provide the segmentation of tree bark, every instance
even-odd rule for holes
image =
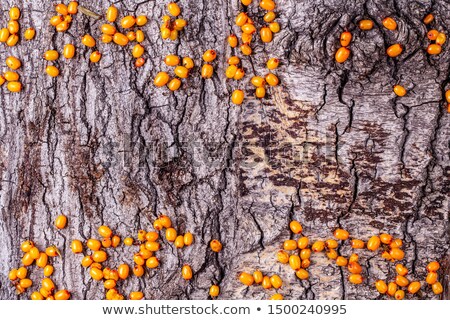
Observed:
[[[7,277],[9,269],[21,266],[20,242],[31,238],[41,250],[54,243],[61,251],[63,257],[50,259],[56,270],[52,277],[59,288],[69,289],[73,299],[103,299],[103,283],[94,281],[80,264],[81,256],[70,252],[71,240],[96,238],[98,225],[107,224],[121,237],[136,236],[138,229],[152,230],[152,221],[162,213],[170,216],[180,234],[189,231],[195,235],[195,244],[179,251],[163,239],[159,269],[149,271],[141,278],[131,277],[119,285],[120,293],[141,290],[147,299],[206,299],[212,282],[221,285],[221,299],[266,299],[276,292],[256,286],[246,288],[237,279],[238,272],[260,270],[267,274],[280,274],[284,284],[279,291],[287,299],[382,299],[372,284],[378,279],[395,279],[395,264],[382,259],[379,252],[359,251],[365,283],[356,287],[347,281],[347,273],[321,254],[313,255],[309,281],[299,281],[289,267],[276,262],[275,254],[290,236],[289,221],[295,218],[303,224],[304,234],[313,239],[329,239],[336,227],[346,228],[353,237],[364,239],[384,231],[403,239],[410,279],[425,280],[427,263],[434,259],[441,262],[440,278],[445,288],[444,296],[435,296],[428,285],[414,298],[435,299],[448,296],[449,266],[449,121],[444,96],[450,71],[448,43],[441,54],[433,57],[426,54],[427,30],[421,19],[431,11],[437,17],[431,26],[449,35],[450,5],[444,1],[310,1],[278,0],[276,12],[282,29],[268,45],[255,40],[252,56],[242,58],[247,77],[241,82],[225,80],[226,58],[239,52],[230,49],[224,40],[231,32],[240,33],[233,20],[242,7],[239,1],[178,1],[188,25],[177,41],[163,41],[159,34],[160,19],[166,12],[166,1],[120,1],[116,4],[122,15],[148,15],[149,23],[144,27],[147,64],[136,70],[129,49],[98,42],[97,47],[104,55],[99,64],[88,63],[91,50],[81,45],[80,38],[88,32],[98,39],[102,22],[77,13],[67,34],[56,34],[47,21],[54,13],[51,1],[38,0],[22,3],[21,28],[36,27],[37,38],[12,48],[0,45],[0,61],[12,54],[23,60],[20,73],[25,89],[19,94],[8,93],[5,87],[0,89],[0,195],[1,203],[0,238],[0,299],[27,299],[33,290],[18,296]],[[195,57],[196,67],[177,93],[154,87],[152,80],[158,71],[169,70],[162,61],[167,54]],[[282,83],[269,89],[267,99],[257,100],[249,83],[250,75],[266,75],[265,61],[272,56],[282,60],[276,72]],[[47,62],[40,57],[48,49],[62,50],[69,41],[78,47],[75,60],[58,59],[61,75],[53,80],[44,73]],[[333,56],[339,45],[339,35],[345,28],[353,33],[350,59],[343,64],[336,64]],[[200,79],[201,55],[208,48],[218,52],[213,79]],[[108,252],[111,258],[104,264],[114,268],[123,262],[131,263],[135,248],[122,246]],[[239,87],[246,90],[245,104],[236,107],[228,100],[232,91]],[[93,0],[79,3],[98,13],[105,12],[109,2]],[[396,59],[387,58],[385,49],[396,42],[405,46],[402,54]],[[61,212],[69,216],[68,228],[58,231],[52,225]],[[393,16],[399,25],[396,31],[385,30],[380,21],[387,16]],[[195,275],[189,283],[181,278],[181,266],[190,263]],[[210,251],[207,243],[216,237],[225,245],[219,255]],[[364,17],[376,22],[372,31],[360,31],[356,25]],[[17,2],[2,0],[0,22],[5,25],[9,8]],[[255,1],[247,11],[260,26],[262,14]],[[399,98],[392,93],[392,86],[398,83],[408,88],[407,96]],[[42,277],[42,269],[30,268],[35,290]],[[338,252],[347,257],[353,249],[345,242]]]

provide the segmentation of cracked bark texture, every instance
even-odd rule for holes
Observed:
[[[449,122],[443,95],[448,86],[450,68],[448,43],[440,56],[426,56],[426,26],[420,21],[426,13],[435,12],[434,28],[449,34],[450,5],[444,1],[335,1],[277,0],[277,11],[282,29],[271,44],[255,43],[253,56],[242,59],[248,74],[265,75],[265,60],[275,56],[283,61],[277,73],[283,84],[269,90],[269,97],[261,101],[252,98],[248,77],[238,85],[248,90],[246,101],[240,108],[230,104],[229,97],[236,84],[225,79],[226,58],[232,54],[224,39],[231,31],[238,32],[233,19],[242,8],[239,1],[178,1],[189,24],[176,42],[162,41],[159,35],[160,18],[166,11],[166,1],[115,1],[122,14],[147,14],[150,22],[144,27],[147,64],[136,71],[128,50],[114,45],[97,44],[104,57],[98,65],[88,64],[89,50],[80,45],[80,37],[88,32],[98,38],[100,22],[78,14],[67,34],[56,34],[47,22],[53,12],[50,0],[22,3],[22,30],[31,25],[37,29],[37,39],[11,48],[0,46],[1,62],[11,53],[24,61],[20,74],[25,85],[21,94],[9,94],[4,87],[0,96],[0,194],[1,200],[0,241],[0,299],[26,299],[32,291],[18,297],[7,279],[8,269],[20,266],[20,242],[30,238],[42,249],[54,243],[61,250],[63,259],[52,259],[55,267],[54,280],[58,287],[70,290],[74,299],[102,299],[105,293],[101,282],[92,281],[80,264],[81,256],[70,253],[70,240],[97,237],[96,227],[105,223],[123,238],[142,229],[150,230],[152,221],[162,212],[169,215],[180,232],[191,231],[195,236],[195,245],[178,251],[163,240],[160,269],[148,271],[142,279],[132,277],[118,287],[123,294],[142,289],[147,299],[207,299],[210,284],[219,283],[223,299],[264,299],[275,293],[257,286],[245,287],[237,281],[238,272],[259,269],[268,274],[279,273],[285,283],[279,291],[288,299],[381,299],[372,284],[377,279],[394,279],[394,264],[382,260],[379,253],[360,252],[366,282],[358,287],[348,283],[346,274],[320,254],[313,255],[309,281],[299,281],[289,267],[275,262],[275,254],[284,240],[293,237],[287,226],[292,218],[302,222],[305,234],[314,239],[327,239],[338,226],[348,229],[352,236],[366,240],[371,235],[386,231],[405,240],[405,263],[413,275],[409,278],[424,280],[426,263],[435,258],[443,264],[441,279],[448,295],[449,215]],[[197,68],[176,94],[152,86],[152,77],[165,68],[162,61],[166,54],[195,57]],[[78,48],[75,60],[59,59],[61,76],[53,80],[44,74],[43,51],[53,48],[60,50],[70,41]],[[352,56],[345,64],[337,65],[333,59],[340,33],[346,28],[353,32]],[[218,51],[214,78],[204,81],[198,75],[202,51],[213,48]],[[109,267],[132,261],[133,249],[122,246],[110,251]],[[397,59],[386,58],[385,48],[397,42],[405,45],[404,53]],[[69,216],[68,228],[56,232],[52,221],[62,212]],[[102,14],[110,3],[95,0],[79,3]],[[363,17],[376,21],[374,29],[363,33],[354,26]],[[396,18],[399,28],[394,32],[384,29],[380,22],[386,15]],[[190,283],[182,280],[180,270],[184,262],[191,265],[195,274]],[[221,240],[225,247],[219,255],[208,250],[208,242],[215,237]],[[9,0],[1,2],[1,24],[6,25],[8,9],[18,2]],[[404,98],[395,98],[391,87],[398,82],[410,91]],[[31,279],[40,282],[42,270],[31,269]],[[428,287],[419,298],[436,299]],[[349,255],[352,249],[345,243],[339,253]],[[248,11],[263,16],[254,3]]]

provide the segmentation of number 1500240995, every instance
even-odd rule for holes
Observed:
[[[294,314],[305,315],[310,314],[308,315],[314,314],[321,315],[334,314],[332,315],[340,314],[342,315],[347,313],[346,305],[334,305],[322,304],[300,305],[287,305],[275,304],[273,305],[269,305],[269,314]]]

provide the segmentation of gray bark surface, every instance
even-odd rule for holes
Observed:
[[[147,299],[206,299],[211,283],[220,283],[222,299],[266,299],[276,292],[256,286],[246,288],[236,279],[239,272],[259,269],[266,274],[279,274],[285,283],[279,291],[288,299],[381,299],[373,285],[378,278],[392,280],[395,276],[394,264],[381,259],[380,253],[358,252],[363,266],[364,285],[354,286],[347,281],[347,270],[342,271],[322,254],[313,255],[309,281],[299,281],[290,267],[276,262],[275,253],[290,236],[289,221],[296,218],[304,225],[304,234],[314,239],[329,239],[335,227],[344,227],[354,237],[364,239],[385,231],[404,240],[405,264],[410,270],[410,279],[425,280],[427,263],[436,258],[443,266],[440,277],[448,294],[449,254],[449,121],[444,96],[450,71],[448,42],[439,56],[427,56],[427,29],[421,20],[430,11],[437,17],[433,27],[449,35],[450,5],[444,1],[310,1],[278,0],[277,11],[282,29],[270,44],[262,45],[259,39],[253,46],[255,54],[242,60],[248,76],[238,83],[225,80],[226,59],[233,53],[224,40],[231,31],[238,32],[233,19],[242,8],[239,1],[179,1],[183,16],[189,23],[176,42],[162,41],[159,32],[160,19],[166,12],[166,1],[117,1],[121,14],[146,14],[150,19],[144,30],[147,64],[136,70],[129,50],[110,44],[97,43],[104,56],[98,65],[88,63],[91,50],[81,46],[80,38],[87,32],[99,38],[101,22],[78,13],[67,33],[56,35],[47,21],[53,14],[52,2],[39,0],[22,3],[21,30],[33,25],[38,32],[35,40],[10,48],[0,44],[0,60],[4,69],[5,58],[11,54],[23,59],[21,74],[25,89],[19,94],[11,94],[2,86],[0,97],[0,299],[27,299],[32,290],[18,297],[7,278],[9,269],[20,267],[20,242],[30,238],[42,249],[54,243],[62,252],[62,259],[53,259],[55,284],[72,292],[72,299],[103,299],[103,284],[92,280],[80,263],[81,255],[71,254],[70,240],[97,238],[97,227],[105,223],[123,238],[136,235],[139,229],[151,230],[152,221],[162,213],[170,215],[179,233],[193,232],[196,243],[179,251],[163,240],[160,267],[141,278],[132,277],[118,286],[121,293],[142,290]],[[160,70],[171,70],[162,63],[167,54],[195,57],[196,68],[177,93],[153,87],[152,79]],[[266,74],[265,61],[270,57],[279,57],[282,63],[276,72],[282,85],[269,89],[268,98],[261,101],[253,97],[249,76]],[[78,47],[75,60],[59,59],[61,74],[56,80],[46,76],[42,53],[49,49],[61,49],[69,41]],[[334,61],[339,35],[347,27],[353,34],[351,59],[339,66]],[[213,79],[200,79],[201,54],[209,48],[219,52]],[[127,261],[131,266],[134,249],[122,245],[115,250],[108,249],[110,268]],[[231,91],[238,87],[247,89],[245,103],[238,107],[229,102]],[[386,47],[397,42],[405,45],[404,53],[397,60],[386,57]],[[99,13],[105,12],[109,2],[93,0],[79,3]],[[395,32],[384,29],[380,21],[388,15],[395,18],[400,28]],[[375,20],[374,30],[362,32],[355,25],[362,17]],[[61,212],[69,216],[68,228],[58,231],[52,225]],[[190,263],[195,275],[189,283],[181,278],[181,266]],[[0,23],[6,26],[8,9],[18,1],[2,1]],[[400,82],[410,91],[406,97],[396,98],[391,87]],[[210,251],[207,243],[217,237],[225,246],[219,254]],[[428,286],[416,298],[437,299]],[[32,267],[31,279],[39,283],[43,272]],[[339,251],[347,256],[353,251],[346,242]],[[254,2],[248,11],[261,14]]]

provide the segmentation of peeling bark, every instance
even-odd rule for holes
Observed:
[[[160,267],[139,279],[132,277],[118,287],[123,294],[142,289],[147,299],[206,299],[212,282],[221,284],[221,298],[265,299],[273,293],[256,286],[246,288],[237,281],[238,272],[259,269],[267,274],[278,273],[285,283],[280,291],[287,299],[381,299],[373,287],[374,280],[395,278],[394,264],[382,260],[378,254],[360,251],[365,285],[349,285],[346,274],[320,254],[313,256],[309,281],[299,281],[288,267],[275,263],[275,254],[283,240],[290,238],[288,222],[295,218],[304,224],[304,233],[314,239],[327,239],[338,225],[350,231],[351,235],[365,240],[371,235],[386,231],[405,240],[405,264],[411,271],[411,278],[424,280],[426,263],[435,258],[444,265],[441,276],[448,298],[449,254],[449,118],[445,110],[444,96],[450,72],[448,43],[441,55],[432,58],[425,53],[427,29],[421,20],[429,11],[436,14],[435,28],[449,34],[450,5],[442,1],[307,1],[277,0],[277,10],[282,30],[270,44],[255,43],[253,56],[242,59],[248,74],[264,75],[266,58],[277,56],[283,62],[277,72],[283,84],[269,90],[269,98],[261,101],[252,98],[248,77],[238,84],[248,90],[246,101],[240,108],[230,104],[229,97],[236,84],[225,80],[223,72],[231,52],[224,39],[234,28],[234,17],[241,8],[238,1],[179,1],[189,25],[176,42],[164,42],[158,34],[160,19],[165,11],[165,1],[117,1],[121,13],[149,15],[149,23],[144,28],[148,61],[143,68],[135,70],[129,51],[113,45],[98,44],[104,58],[96,66],[88,63],[90,50],[80,46],[80,37],[88,32],[98,38],[100,23],[78,13],[68,33],[55,35],[48,24],[53,4],[47,0],[23,3],[22,30],[31,25],[37,29],[37,39],[11,48],[0,46],[0,62],[12,53],[25,61],[20,72],[25,86],[21,94],[11,94],[0,88],[0,206],[0,299],[26,299],[28,294],[17,297],[7,278],[8,270],[20,266],[20,242],[30,238],[42,248],[55,243],[64,257],[54,260],[56,285],[71,291],[73,299],[101,299],[105,295],[102,283],[94,282],[80,264],[81,257],[70,253],[70,240],[96,237],[96,227],[105,223],[123,237],[136,234],[138,229],[151,229],[151,223],[161,212],[171,216],[179,232],[191,231],[196,237],[194,245],[179,251],[164,241]],[[195,57],[197,66],[192,75],[175,94],[153,87],[151,79],[163,68],[162,58],[168,54]],[[46,49],[61,49],[68,41],[77,45],[77,57],[70,61],[60,59],[61,76],[52,80],[43,73],[46,65],[41,56]],[[339,34],[345,27],[354,34],[351,59],[338,66],[333,60]],[[198,76],[202,51],[213,48],[219,53],[214,78],[204,81]],[[132,260],[133,249],[121,246],[116,250],[108,250],[110,268]],[[395,42],[405,44],[405,52],[397,59],[386,58],[385,49]],[[51,224],[60,212],[69,215],[69,228],[57,232]],[[374,30],[362,32],[354,26],[362,17],[375,20]],[[389,15],[395,18],[400,28],[394,32],[382,28],[381,20]],[[196,274],[190,283],[180,278],[182,264],[189,263]],[[97,13],[106,10],[108,1],[80,2]],[[396,98],[391,87],[400,81],[410,91],[406,97]],[[212,253],[206,245],[215,237],[225,244],[221,254]],[[0,22],[6,24],[7,11],[15,1],[2,1]],[[31,279],[39,282],[43,271],[33,269]],[[436,299],[428,287],[420,298]],[[347,243],[339,251],[346,256],[352,251]],[[259,11],[254,5],[249,10],[253,15]]]

